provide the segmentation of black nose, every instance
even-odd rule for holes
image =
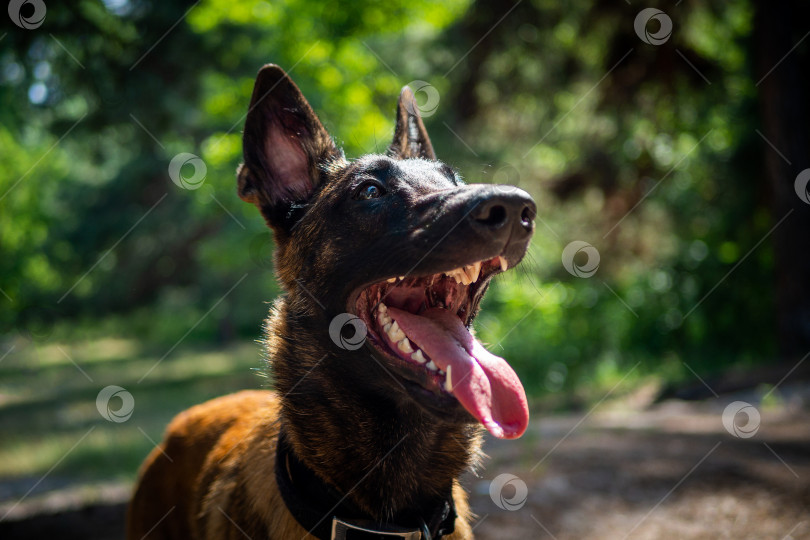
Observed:
[[[533,221],[536,214],[536,206],[530,195],[523,190],[510,186],[491,186],[477,201],[469,216],[477,227],[493,231],[501,229],[505,231],[511,231],[513,236],[524,236],[531,233],[534,227]]]

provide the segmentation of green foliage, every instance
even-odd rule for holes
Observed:
[[[427,123],[440,157],[461,169],[470,182],[515,182],[532,193],[540,205],[537,235],[523,268],[494,284],[477,325],[480,335],[515,365],[530,390],[538,394],[609,382],[640,362],[640,372],[684,376],[683,361],[706,373],[735,363],[762,361],[772,352],[772,251],[766,243],[747,255],[772,225],[762,199],[755,125],[756,89],[751,80],[751,3],[691,2],[689,9],[669,10],[677,28],[668,47],[653,47],[640,42],[631,29],[636,7],[585,3],[526,2],[512,8],[492,1],[405,2],[332,4],[310,1],[107,2],[82,0],[75,8],[49,3],[46,30],[11,30],[0,43],[0,100],[0,143],[0,333],[49,338],[56,322],[91,326],[170,345],[191,330],[188,340],[206,341],[256,336],[268,302],[279,293],[271,274],[272,239],[254,208],[236,198],[234,172],[241,156],[241,129],[257,69],[271,61],[287,68],[350,157],[386,148],[391,135],[398,88],[412,80],[428,80],[441,94],[440,107]],[[586,240],[600,250],[601,266],[593,278],[574,278],[560,266],[560,253],[571,240]],[[200,155],[208,170],[200,189],[181,190],[167,176],[169,160],[182,151]]]

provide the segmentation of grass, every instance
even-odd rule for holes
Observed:
[[[246,341],[218,347],[207,345],[182,345],[168,354],[170,345],[143,344],[133,339],[102,337],[98,334],[76,341],[17,341],[0,365],[0,501],[19,497],[46,475],[35,493],[66,485],[75,486],[103,481],[132,482],[144,458],[161,439],[165,427],[176,414],[191,406],[237,390],[259,388],[268,383],[261,375],[261,350],[257,343]],[[629,374],[617,365],[607,362],[592,374],[589,384],[580,386],[577,393],[562,392],[540,395],[527,388],[534,396],[530,401],[537,412],[571,408],[571,395],[578,395],[581,407],[599,400],[607,394],[617,398],[651,381],[637,370]],[[97,409],[96,400],[100,391],[109,385],[122,386],[134,398],[134,409],[130,418],[120,423],[106,420]],[[110,410],[117,411],[123,403],[117,396],[110,400]],[[10,349],[0,350],[0,357]]]
[[[166,355],[167,348],[144,347],[132,340],[105,338],[73,343],[50,343],[18,342],[0,364],[0,461],[0,483],[7,488],[14,485],[29,486],[48,472],[44,486],[104,480],[133,481],[139,465],[162,435],[164,429],[173,416],[192,405],[240,389],[262,387],[267,381],[260,377],[261,358],[259,344],[244,342],[217,348],[181,347]],[[109,385],[124,387],[134,398],[134,411],[128,420],[118,423],[105,420],[96,408],[96,399],[100,390]],[[0,498],[20,496],[17,489],[3,489]],[[110,402],[111,411],[118,410],[123,402],[115,396]]]

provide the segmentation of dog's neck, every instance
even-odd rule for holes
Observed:
[[[477,465],[480,456],[481,428],[474,424],[450,424],[439,421],[412,402],[394,399],[381,389],[391,381],[369,385],[369,374],[347,375],[347,367],[341,364],[340,351],[324,345],[312,330],[312,320],[301,309],[304,303],[288,296],[277,301],[266,325],[266,345],[276,389],[281,397],[282,407],[281,422],[294,451],[302,462],[348,497],[357,507],[379,520],[391,519],[447,497],[454,481],[464,470]],[[369,371],[379,378],[394,376],[387,374],[368,357]]]

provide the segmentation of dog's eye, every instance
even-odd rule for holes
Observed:
[[[367,200],[376,198],[380,197],[384,195],[384,191],[382,187],[376,183],[372,182],[366,182],[359,187],[356,191],[353,197],[357,200]]]

